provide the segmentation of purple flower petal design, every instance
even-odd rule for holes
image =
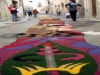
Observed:
[[[28,44],[25,45],[14,47],[3,49],[1,50],[24,50],[32,48],[34,46],[32,46]]]
[[[71,45],[74,47],[78,47],[83,48],[100,48],[98,47],[85,42],[78,42]]]
[[[100,48],[95,48],[97,49],[92,49],[88,51],[89,54],[100,55]]]

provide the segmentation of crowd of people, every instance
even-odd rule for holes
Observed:
[[[37,9],[33,9],[35,10],[25,10],[24,13],[25,16],[32,16],[37,17],[38,12],[39,13]]]
[[[80,8],[82,5],[78,3],[77,4],[75,0],[69,0],[71,1],[64,6],[70,11],[66,12],[66,18],[70,18],[74,21],[78,21],[76,20],[79,14],[79,12],[78,12]],[[12,16],[12,20],[15,21],[19,21],[21,16],[21,12],[19,8],[18,10],[18,7],[15,5],[11,4],[8,8]],[[37,17],[38,12],[39,13],[37,9],[33,9],[35,10],[25,10],[24,13],[25,16],[30,16],[28,17],[32,16]],[[57,8],[56,13],[57,15],[61,15],[61,10]],[[49,10],[47,10],[46,9],[45,14],[48,14],[49,12]]]

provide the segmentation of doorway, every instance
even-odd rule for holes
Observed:
[[[97,16],[97,11],[96,4],[96,0],[92,0],[92,16],[95,17]]]

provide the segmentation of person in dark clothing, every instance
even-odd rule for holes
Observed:
[[[59,11],[58,9],[58,15],[62,14],[61,13],[60,9]]]
[[[24,13],[25,16],[27,16],[27,10],[25,10]]]
[[[18,14],[17,7],[15,6],[13,6],[12,15],[13,15],[12,19],[13,17],[13,21],[18,21],[18,19],[17,12]]]
[[[29,11],[27,12],[29,17],[32,16],[32,11],[31,10],[27,10]]]
[[[76,17],[77,11],[81,8],[79,7],[83,5],[76,3],[76,1],[74,0],[70,0],[70,3],[66,4],[65,6],[69,11],[70,14],[73,21],[76,21]]]
[[[45,13],[48,14],[49,12],[47,9]]]

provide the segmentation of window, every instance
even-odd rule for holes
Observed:
[[[38,2],[38,7],[42,7],[42,6],[41,2]]]

